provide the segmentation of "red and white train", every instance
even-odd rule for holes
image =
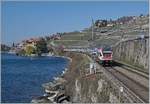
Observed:
[[[97,50],[97,56],[96,61],[101,64],[104,65],[111,65],[113,60],[112,57],[113,53],[111,49],[100,48],[98,49]]]

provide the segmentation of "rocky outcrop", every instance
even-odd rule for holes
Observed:
[[[141,38],[135,39],[123,41],[114,46],[113,51],[113,56],[114,60],[116,60],[121,61],[134,66],[137,67],[146,72],[148,72],[149,64],[149,39],[148,37],[145,37]]]
[[[97,102],[104,103],[109,102],[110,88],[109,83],[107,83],[104,79],[103,80],[101,75],[100,75],[92,75],[94,76],[90,76],[79,79],[76,79],[75,84],[74,92],[73,93],[73,97],[72,101],[75,102],[90,103],[88,102],[95,103],[99,103]]]

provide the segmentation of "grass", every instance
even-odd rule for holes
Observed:
[[[82,33],[69,33],[71,34],[67,33],[69,34],[62,35],[61,39],[62,37],[62,40],[83,40],[84,34]]]
[[[115,39],[107,38],[101,38],[99,39],[98,39],[94,42],[98,45],[112,45],[119,41],[119,39]]]
[[[76,45],[81,45],[79,46],[83,45],[87,45],[89,43],[87,41],[77,40],[56,40],[55,39],[54,44],[59,45],[71,46]]]

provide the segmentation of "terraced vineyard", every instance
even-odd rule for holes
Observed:
[[[52,42],[58,46],[61,45],[63,45],[67,47],[75,46],[88,47],[92,46],[99,47],[105,45],[112,45],[119,41],[123,39],[137,38],[141,36],[142,35],[147,36],[149,32],[148,27],[148,22],[149,24],[148,17],[146,16],[142,17],[136,17],[136,19],[134,19],[128,22],[129,23],[121,24],[117,24],[111,27],[108,26],[104,27],[99,27],[101,28],[94,27],[94,40],[92,40],[92,30],[90,25],[90,27],[85,29],[81,32],[78,31],[65,33],[62,35],[60,40],[51,40]]]

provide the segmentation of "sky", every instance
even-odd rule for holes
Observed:
[[[138,16],[141,14],[148,14],[149,10],[148,8],[149,6],[147,1],[122,1],[124,2],[118,1],[94,1],[96,2],[88,1],[78,1],[74,2],[64,1],[32,1],[15,1],[6,1],[1,3],[2,7],[1,6],[2,14],[2,30],[1,34],[2,38],[2,43],[7,44],[11,44],[14,42],[19,42],[25,39],[28,39],[34,37],[44,36],[52,34],[58,32],[69,32],[78,30],[82,30],[90,26],[92,18],[95,20],[98,19],[116,19],[122,16]]]

